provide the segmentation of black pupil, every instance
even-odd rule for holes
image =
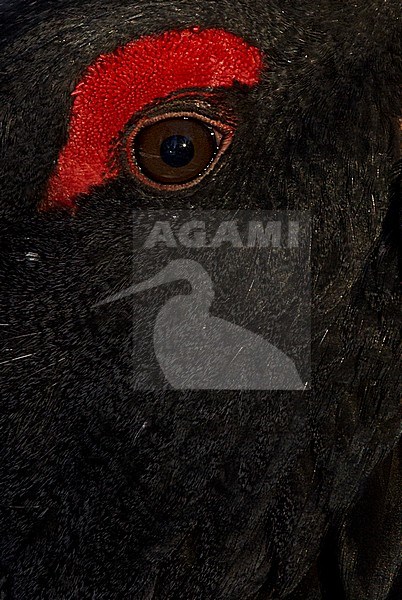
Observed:
[[[181,135],[172,135],[163,141],[160,147],[160,154],[163,161],[168,165],[172,167],[177,167],[177,168],[185,166],[190,163],[194,156],[194,147],[192,141],[188,137]]]

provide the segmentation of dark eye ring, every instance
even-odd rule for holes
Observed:
[[[130,173],[136,177],[140,182],[148,186],[161,191],[176,191],[194,186],[209,173],[213,170],[222,155],[230,145],[234,132],[233,126],[209,118],[199,114],[187,112],[174,112],[141,119],[127,136],[125,146],[127,162]]]

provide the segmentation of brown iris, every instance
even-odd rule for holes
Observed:
[[[204,117],[197,118],[191,115],[177,113],[161,117],[155,118],[141,123],[132,131],[127,140],[127,149],[129,166],[134,175],[146,184],[162,189],[178,189],[192,185],[204,176],[213,166],[222,150],[222,146],[227,147],[231,138],[232,129],[225,125],[218,128],[217,124]],[[221,144],[222,140],[227,140],[226,144]]]

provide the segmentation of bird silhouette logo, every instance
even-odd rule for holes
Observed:
[[[209,311],[214,297],[213,283],[207,272],[198,262],[188,259],[180,259],[172,261],[152,278],[131,286],[94,305],[96,307],[112,303],[147,290],[180,280],[187,280],[191,286],[191,294],[177,295],[167,301],[158,314],[154,326],[153,339],[155,355],[161,369],[167,381],[175,389],[208,390],[303,390],[305,386],[300,378],[294,363],[287,355],[259,335],[230,322],[210,315]]]

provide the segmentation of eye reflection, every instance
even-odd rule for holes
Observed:
[[[172,135],[165,139],[160,146],[160,155],[163,161],[170,167],[179,168],[187,165],[194,159],[194,146],[192,140],[188,137],[181,135]]]

